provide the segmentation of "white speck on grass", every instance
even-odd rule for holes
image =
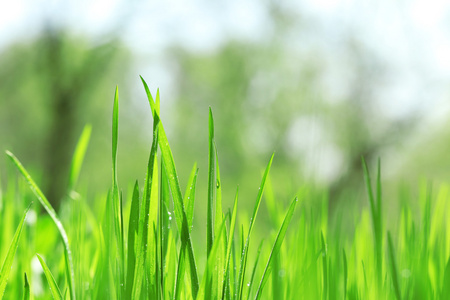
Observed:
[[[37,215],[35,211],[33,210],[29,210],[27,214],[26,221],[27,224],[31,226],[35,224],[37,220]]]
[[[403,269],[401,273],[402,277],[407,278],[409,278],[411,275],[411,271],[408,269]]]

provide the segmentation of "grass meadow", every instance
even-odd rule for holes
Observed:
[[[400,193],[396,199],[383,199],[380,163],[368,166],[362,157],[364,173],[360,175],[367,188],[364,200],[368,205],[362,210],[339,208],[335,222],[329,223],[327,190],[303,185],[291,199],[277,200],[277,187],[271,185],[270,172],[274,155],[268,154],[268,160],[260,163],[264,172],[260,179],[259,189],[254,191],[253,210],[249,213],[241,213],[239,191],[246,186],[237,186],[232,207],[223,207],[219,158],[215,143],[213,112],[209,111],[209,169],[207,191],[196,191],[198,170],[194,163],[186,186],[180,186],[172,151],[161,120],[159,91],[154,97],[142,78],[149,102],[149,112],[153,119],[153,138],[148,160],[141,163],[147,166],[143,187],[136,180],[129,194],[123,194],[117,180],[117,167],[119,95],[116,89],[113,107],[111,149],[112,174],[110,190],[99,192],[96,199],[86,199],[84,189],[77,184],[92,129],[86,125],[74,150],[66,196],[57,214],[26,168],[12,152],[5,152],[11,162],[7,177],[0,180],[7,183],[0,194],[0,299],[274,299],[450,299],[450,224],[448,217],[449,186],[444,185],[433,191],[428,185],[417,185],[418,207],[411,205],[410,193]],[[200,247],[191,236],[199,229],[192,226],[195,206],[206,206],[207,215],[196,215],[206,227],[206,247]],[[268,209],[269,220],[257,216],[263,202]],[[208,194],[207,203],[196,202],[196,193]],[[263,233],[259,227],[264,222],[270,222],[271,230]],[[342,225],[344,221],[352,223],[355,229],[349,232]]]

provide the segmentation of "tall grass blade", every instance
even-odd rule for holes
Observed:
[[[158,131],[159,139],[159,145],[166,169],[170,188],[174,204],[175,212],[175,217],[178,229],[181,235],[182,248],[187,246],[187,253],[189,261],[189,265],[191,285],[192,294],[194,298],[196,298],[199,286],[198,279],[197,270],[189,228],[188,222],[181,193],[180,187],[173,157],[162,123],[159,121]],[[159,119],[159,115],[156,109],[155,103],[147,85],[143,78],[141,78],[147,94],[150,106],[152,110],[153,117]],[[157,100],[159,97],[159,91],[157,94]],[[183,268],[181,271],[184,272]]]
[[[24,287],[23,300],[29,300],[30,298],[30,287],[26,273],[24,273]]]
[[[208,187],[207,210],[207,256],[208,258],[212,247],[214,236],[213,228],[214,220],[213,211],[214,207],[215,193],[215,188],[216,184],[215,179],[215,159],[214,136],[214,124],[212,112],[211,108],[209,108],[209,152],[208,175]]]
[[[282,224],[278,233],[267,263],[261,279],[259,287],[258,287],[255,299],[261,299],[263,289],[268,279],[269,274],[271,273],[272,263],[273,258],[280,252],[281,246],[285,236],[288,227],[292,218],[298,200],[297,196],[292,202],[287,212]]]
[[[91,134],[92,129],[91,125],[86,125],[83,130],[76,147],[72,160],[69,175],[69,181],[68,190],[69,192],[73,191],[78,180],[82,165],[89,142]]]
[[[196,189],[196,184],[198,173],[197,163],[194,163],[194,165],[191,171],[188,181],[184,196],[184,200],[183,200],[189,227],[190,231],[192,230],[193,219],[194,213],[195,193]]]
[[[347,258],[346,253],[344,248],[343,251],[343,258],[344,276],[344,300],[347,298],[347,287],[348,273]]]
[[[138,242],[136,260],[135,276],[133,286],[132,299],[139,299],[140,297],[142,285],[144,281],[145,259],[146,261],[148,245],[147,244],[149,239],[148,234],[149,229],[151,197],[152,192],[155,188],[153,184],[155,171],[157,165],[156,160],[158,141],[158,126],[159,120],[156,116],[154,120],[153,129],[153,138],[148,165],[142,204],[139,217]]]
[[[322,260],[323,288],[322,299],[328,299],[328,285],[329,281],[327,259],[327,245],[324,238],[323,233],[324,232],[321,232],[321,236],[322,254]]]
[[[54,299],[56,300],[60,300],[64,299],[59,288],[51,272],[45,262],[39,254],[36,254],[39,260],[44,271],[45,276],[50,287],[50,290]]]
[[[136,259],[135,239],[138,234],[139,222],[139,190],[138,181],[136,181],[134,186],[130,213],[128,231],[128,245],[126,283],[126,297],[131,298],[132,294],[132,290],[134,278]]]
[[[446,267],[445,268],[444,275],[443,286],[441,294],[442,299],[444,299],[446,295],[448,297],[450,294],[450,257],[447,261]]]
[[[372,220],[373,227],[375,240],[375,245],[376,255],[375,259],[376,263],[376,271],[378,283],[379,284],[381,283],[382,263],[382,229],[381,200],[381,178],[380,161],[378,160],[377,188],[377,195],[375,199],[373,192],[370,175],[365,159],[362,156],[362,162],[365,181],[370,204]]]
[[[390,260],[391,274],[395,293],[396,299],[401,300],[401,294],[397,269],[396,265],[395,254],[392,240],[390,232],[388,230],[388,251]]]
[[[0,299],[4,298],[3,297],[6,286],[12,266],[14,258],[18,245],[24,222],[27,214],[31,205],[30,203],[23,215],[21,220],[17,228],[12,241],[9,248],[1,269],[0,272]]]
[[[264,240],[261,240],[260,244],[259,244],[255,260],[251,275],[249,283],[247,283],[248,290],[247,299],[250,299],[252,287],[253,287],[254,278],[255,276],[259,260]]]
[[[113,221],[115,232],[115,237],[117,252],[117,261],[118,261],[116,278],[119,300],[125,293],[125,275],[124,264],[125,266],[124,257],[123,228],[122,208],[117,179],[117,155],[118,141],[119,95],[118,87],[116,87],[114,99],[112,126],[112,162],[113,166],[112,179],[112,203],[114,211],[113,212]]]
[[[226,230],[225,224],[226,218],[224,218],[221,225],[219,229],[219,235],[217,235],[210,253],[210,257],[208,258],[201,284],[196,299],[199,300],[203,299],[207,300],[212,298],[218,296],[217,292],[218,291],[214,290],[213,283],[214,270],[216,265],[217,256],[221,254],[218,251],[222,243],[221,240],[226,238]]]
[[[222,290],[221,295],[222,293],[222,299],[226,298],[225,297],[225,292],[228,274],[232,271],[229,266],[230,266],[230,258],[234,239],[234,235],[236,220],[237,213],[238,195],[239,190],[237,187],[236,194],[233,209],[231,218],[230,227],[226,252],[225,270],[224,275],[225,273],[225,280],[223,281]]]
[[[273,153],[265,170],[259,189],[253,212],[251,219],[248,233],[246,241],[241,254],[241,261],[239,273],[239,285],[238,289],[239,299],[242,299],[242,295],[245,276],[247,258],[248,256],[248,249],[250,241],[250,238],[254,224],[259,208],[261,202],[264,189],[265,185],[270,169],[274,157],[274,153]]]
[[[10,152],[6,150],[6,153],[13,162],[29,184],[30,188],[54,222],[58,230],[64,244],[65,253],[66,259],[66,265],[68,280],[69,289],[70,295],[72,300],[76,299],[75,290],[73,261],[68,238],[67,234],[54,209],[49,202],[43,193],[39,188],[30,175],[23,166],[17,158]]]

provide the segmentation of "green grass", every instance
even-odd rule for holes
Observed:
[[[219,152],[216,144],[213,112],[209,110],[208,170],[199,170],[194,162],[185,187],[180,185],[172,151],[160,117],[160,101],[159,90],[154,98],[145,81],[141,78],[147,95],[153,122],[153,135],[143,184],[135,182],[129,195],[124,195],[118,181],[119,121],[119,95],[117,87],[113,103],[112,126],[112,182],[109,191],[99,191],[97,199],[86,199],[78,180],[90,139],[91,127],[86,125],[75,149],[70,170],[66,196],[60,212],[55,211],[30,174],[13,153],[6,152],[17,172],[9,172],[7,189],[0,190],[0,258],[3,262],[0,274],[0,299],[202,299],[446,299],[450,292],[450,224],[447,213],[450,187],[445,185],[433,192],[430,185],[419,186],[417,201],[422,205],[417,209],[408,193],[384,199],[382,193],[381,164],[379,160],[374,189],[369,168],[364,159],[360,183],[366,185],[367,195],[363,198],[355,192],[353,196],[366,204],[359,208],[350,207],[336,212],[337,222],[329,223],[327,190],[302,183],[291,199],[279,199],[269,170],[276,167],[276,156],[271,154],[255,194],[254,207],[249,218],[240,204],[239,190],[247,187],[237,188],[232,207],[223,207]],[[208,174],[207,190],[201,192],[207,195],[206,204],[196,199],[198,174],[203,171]],[[196,206],[206,207],[206,215],[196,215],[202,222],[193,223]],[[354,230],[343,230],[343,220],[353,222]],[[261,210],[269,216],[270,230],[260,214]],[[197,228],[193,224],[205,224],[205,229]],[[198,231],[206,243],[199,242]],[[35,206],[29,204],[37,198]]]

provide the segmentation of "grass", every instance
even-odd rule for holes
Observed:
[[[94,200],[85,198],[78,182],[92,127],[86,126],[75,149],[69,175],[67,191],[60,213],[55,211],[27,170],[11,152],[6,152],[18,174],[9,171],[7,188],[0,191],[0,258],[3,262],[0,274],[0,299],[287,299],[446,299],[450,292],[450,224],[447,213],[450,186],[441,186],[434,195],[429,184],[419,188],[420,210],[415,209],[409,196],[404,193],[397,198],[383,199],[380,160],[378,165],[374,189],[369,168],[363,158],[361,180],[366,185],[367,195],[362,201],[368,204],[361,210],[350,208],[336,213],[341,216],[337,222],[329,223],[327,191],[303,184],[291,199],[278,199],[270,177],[270,170],[275,161],[272,153],[264,171],[250,218],[239,207],[239,188],[230,208],[223,208],[219,158],[215,137],[213,112],[209,110],[209,131],[207,203],[196,202],[198,167],[194,164],[185,188],[180,185],[172,151],[161,120],[159,90],[154,98],[145,81],[141,78],[147,95],[153,122],[153,135],[143,186],[136,181],[130,194],[124,196],[117,180],[118,164],[119,93],[116,88],[113,105],[112,130],[112,180],[110,189]],[[194,237],[198,228],[193,227],[194,206],[206,206],[206,216],[195,216],[205,221],[206,246],[202,249]],[[259,229],[264,220],[257,216],[261,208],[267,210],[272,229],[265,233]],[[355,230],[350,232],[342,230],[342,218],[353,220]],[[394,201],[400,203],[400,209],[392,209]]]

